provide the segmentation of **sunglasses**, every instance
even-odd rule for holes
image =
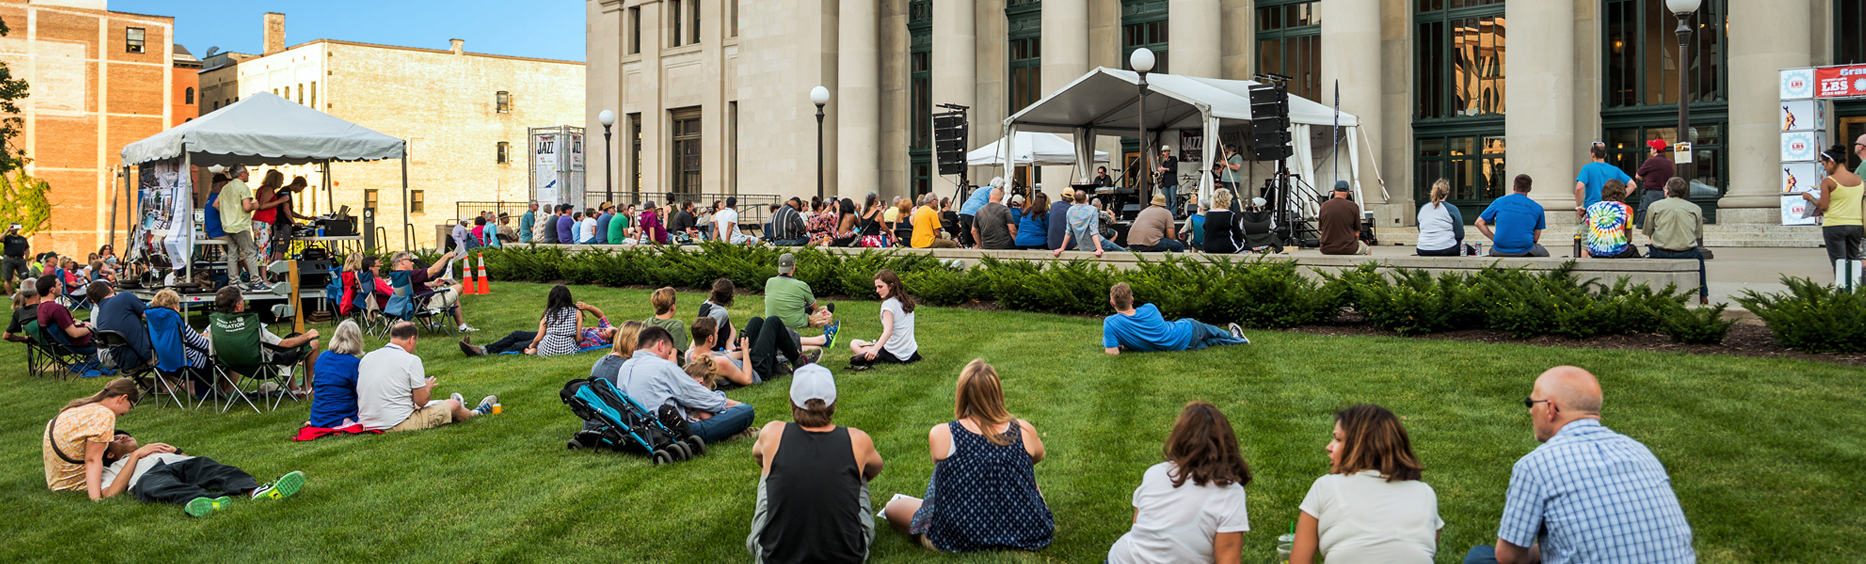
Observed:
[[[1550,400],[1534,400],[1530,397],[1525,397],[1523,400],[1524,407],[1528,409],[1533,409],[1534,404],[1539,403],[1546,403]]]

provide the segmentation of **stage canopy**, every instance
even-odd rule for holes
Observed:
[[[182,157],[185,151],[193,166],[228,165],[280,165],[317,163],[333,161],[369,161],[404,157],[404,140],[383,134],[266,92],[252,94],[240,101],[145,139],[126,145],[121,154],[124,165],[134,165]]]
[[[1024,131],[1073,135],[1078,178],[1091,178],[1085,152],[1093,147],[1097,136],[1132,136],[1144,123],[1137,109],[1139,76],[1135,72],[1102,67],[1094,70],[1004,120],[1005,132],[1019,135],[1014,143],[1001,143],[1000,152],[1015,151]],[[1194,130],[1203,132],[1198,165],[1200,199],[1208,199],[1215,180],[1208,172],[1220,157],[1219,142],[1222,131],[1250,125],[1249,89],[1257,82],[1149,73],[1144,125],[1150,134]],[[1335,112],[1330,106],[1291,95],[1290,106],[1294,152],[1290,171],[1303,176],[1304,182],[1323,190],[1333,185],[1333,179],[1317,175],[1317,149],[1332,160],[1333,127],[1340,120],[1343,180],[1350,180],[1359,202],[1361,187],[1359,168],[1359,120],[1353,114]],[[1166,142],[1179,150],[1177,138]],[[1248,147],[1238,147],[1248,157]]]
[[[1075,165],[1077,157],[1073,143],[1068,139],[1052,133],[1020,132],[1016,141],[1016,154],[1013,160],[1015,165],[1056,166]],[[1001,147],[1002,139],[967,153],[968,166],[1001,166],[1004,162]],[[1109,154],[1104,151],[1094,151],[1094,163],[1109,163]]]

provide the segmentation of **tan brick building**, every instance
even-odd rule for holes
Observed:
[[[584,63],[465,52],[464,40],[453,40],[450,49],[428,49],[321,40],[285,47],[283,14],[267,14],[265,54],[257,56],[229,53],[210,55],[200,77],[203,115],[256,92],[269,92],[409,142],[409,220],[418,241],[431,241],[433,226],[456,218],[456,201],[523,201],[528,199],[527,128],[583,123],[585,74]],[[388,247],[401,247],[402,194],[400,162],[331,164],[332,198],[319,194],[315,202],[299,205],[300,213],[325,213],[334,205],[360,209],[368,200],[377,204],[377,225],[384,228]],[[313,166],[281,167],[288,178],[302,174],[315,187],[323,181]]]
[[[53,206],[50,229],[34,237],[34,252],[49,250],[82,256],[104,244],[110,226],[113,195],[122,193],[116,179],[118,155],[123,145],[159,132],[194,116],[179,103],[185,94],[173,66],[177,53],[172,41],[174,18],[109,11],[105,0],[0,0],[0,13],[11,32],[0,40],[0,60],[6,63],[15,77],[28,81],[30,96],[19,102],[25,131],[12,142],[31,159],[27,172],[50,183]],[[118,201],[116,227],[121,235],[130,202]]]

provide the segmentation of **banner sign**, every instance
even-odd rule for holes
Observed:
[[[1807,213],[1814,204],[1797,195],[1786,195],[1781,197],[1781,216],[1782,224],[1787,226],[1800,225],[1812,226],[1819,224],[1821,217]]]
[[[1821,110],[1823,104],[1815,100],[1786,100],[1781,103],[1781,109],[1779,116],[1782,132],[1799,131],[1825,131],[1824,114]]]
[[[1783,164],[1781,195],[1796,195],[1801,193],[1817,191],[1825,175],[1821,164],[1817,162],[1795,162]]]
[[[1782,134],[1781,161],[1785,163],[1792,162],[1799,162],[1816,161],[1822,148],[1821,144],[1825,136],[1823,132],[1793,132]]]
[[[1846,66],[1824,67],[1814,69],[1817,87],[1816,96],[1822,98],[1836,98],[1866,96],[1866,65],[1848,65]]]
[[[1780,71],[1780,100],[1801,100],[1814,98],[1814,70],[1807,68],[1789,69]]]
[[[569,141],[569,145],[568,158],[569,166],[568,170],[575,171],[584,171],[584,135],[580,133],[573,133],[568,135]]]

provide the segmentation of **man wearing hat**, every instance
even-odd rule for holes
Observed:
[[[1151,205],[1140,211],[1136,216],[1129,231],[1127,239],[1129,249],[1142,252],[1184,252],[1184,245],[1178,239],[1172,213],[1165,208],[1167,202],[1165,194],[1157,192],[1152,196]]]
[[[778,275],[768,279],[765,285],[765,318],[773,319],[786,329],[803,350],[819,347],[827,348],[832,345],[834,336],[839,328],[839,323],[833,320],[833,307],[819,308],[810,286],[805,282],[795,278],[796,260],[792,253],[783,253],[778,260]],[[822,336],[804,338],[796,334],[795,330],[808,327],[826,327]],[[752,327],[748,324],[748,336]]]
[[[1168,145],[1162,145],[1160,152],[1160,159],[1158,168],[1156,169],[1159,174],[1159,191],[1165,195],[1167,209],[1172,211],[1172,215],[1177,218],[1179,213],[1177,193],[1179,184],[1178,173],[1179,160],[1172,155],[1172,148]]]
[[[5,293],[11,295],[14,291],[13,283],[15,279],[23,279],[28,276],[26,255],[30,252],[30,241],[21,234],[22,225],[18,223],[11,223],[0,240],[0,247],[3,247],[4,257],[0,259],[0,285],[4,285]]]
[[[1642,224],[1647,210],[1653,204],[1666,198],[1665,184],[1675,175],[1675,165],[1663,155],[1668,145],[1661,139],[1653,139],[1647,142],[1649,156],[1638,169],[1634,179],[1642,188],[1635,224]]]
[[[815,364],[797,369],[789,391],[794,422],[772,420],[763,427],[752,450],[762,471],[757,490],[752,529],[745,544],[757,562],[865,562],[875,536],[874,519],[867,485],[883,470],[883,461],[869,435],[861,430],[833,424],[837,393],[831,370]]]
[[[1337,181],[1333,193],[1333,197],[1322,205],[1318,214],[1318,225],[1320,233],[1320,249],[1323,255],[1371,255],[1371,249],[1360,238],[1360,223],[1361,211],[1359,206],[1351,200],[1351,189],[1346,181]]]

